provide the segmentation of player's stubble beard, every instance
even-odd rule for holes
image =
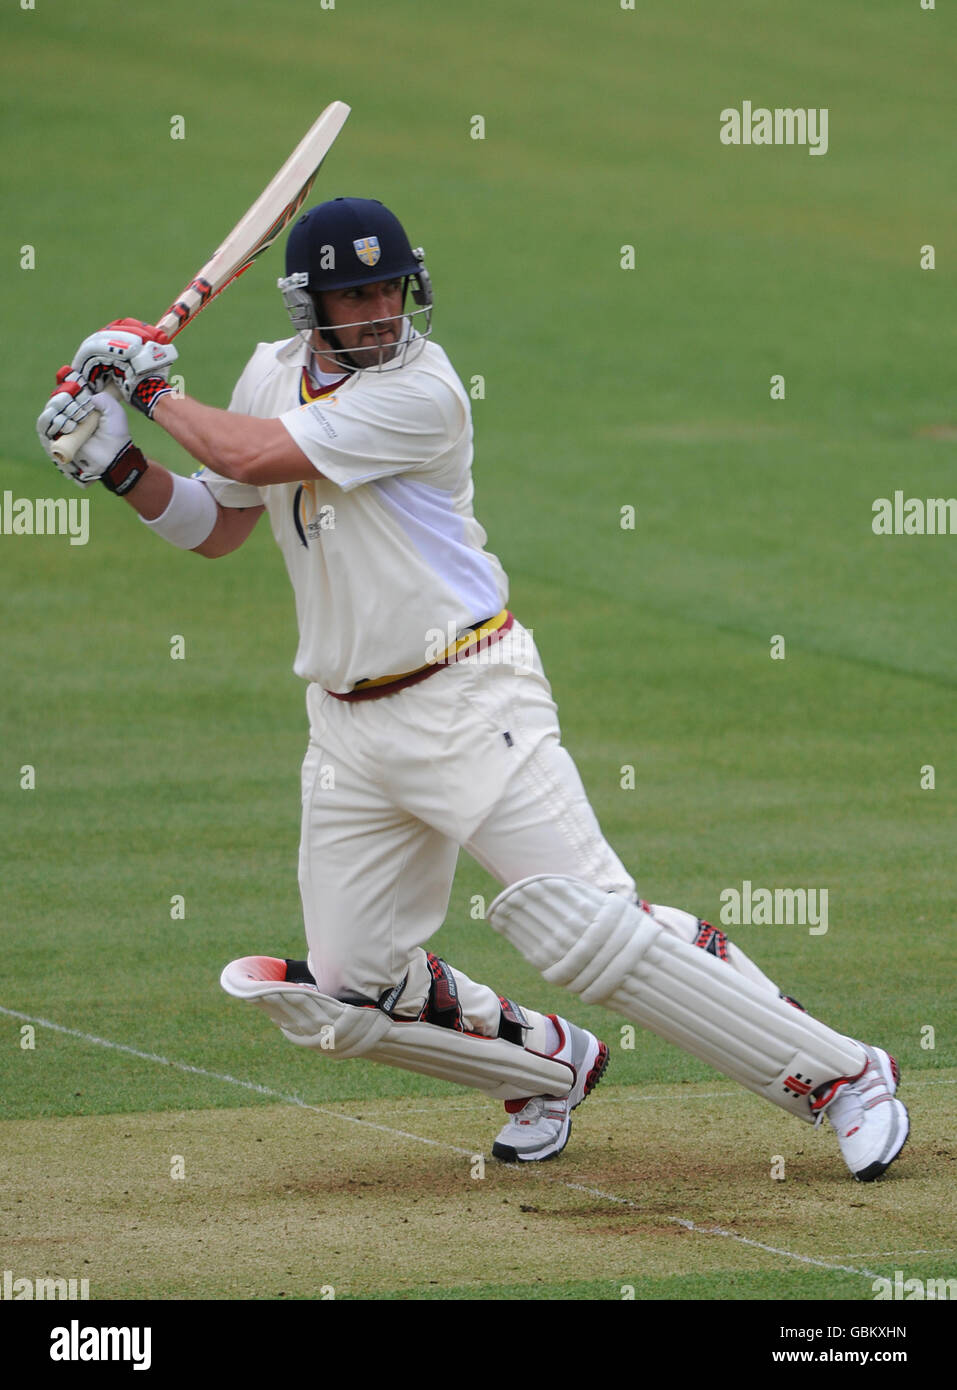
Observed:
[[[395,359],[403,340],[404,312],[396,316],[380,320],[357,321],[356,325],[324,325],[322,329],[314,330],[312,345],[316,364],[322,370],[334,372],[343,368],[349,371],[380,367]],[[337,328],[348,327],[350,337],[355,337],[356,341],[348,345],[343,343]],[[321,299],[316,308],[321,312]]]
[[[313,346],[314,357],[321,370],[334,371],[342,369],[353,370],[381,366],[393,360],[400,346],[400,339],[396,336],[378,338],[375,334],[361,335],[356,345],[347,347],[342,344],[335,333],[329,330],[324,337],[317,329]]]

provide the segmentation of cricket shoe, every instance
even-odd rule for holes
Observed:
[[[574,1069],[574,1081],[566,1097],[537,1096],[526,1100],[505,1101],[505,1107],[511,1118],[498,1135],[492,1149],[493,1156],[503,1162],[542,1161],[557,1156],[567,1144],[571,1130],[571,1113],[599,1083],[608,1065],[609,1053],[607,1046],[592,1034],[552,1014],[551,1019],[561,1038],[561,1045],[552,1055],[556,1060],[567,1063]]]
[[[880,1176],[900,1153],[909,1134],[909,1117],[905,1106],[894,1097],[900,1076],[896,1060],[881,1049],[862,1045],[867,1058],[865,1068],[857,1077],[840,1079],[828,1084],[812,1103],[814,1114],[826,1113],[836,1133],[843,1157],[854,1177],[861,1182],[870,1182]]]

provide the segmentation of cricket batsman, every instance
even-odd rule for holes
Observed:
[[[531,635],[508,609],[508,580],[474,514],[470,401],[445,353],[431,338],[433,296],[422,250],[413,250],[400,221],[377,200],[339,197],[309,210],[291,228],[280,289],[295,330],[292,338],[256,346],[225,411],[172,392],[167,378],[177,350],[158,330],[132,319],[118,320],[82,343],[37,423],[45,447],[97,410],[99,427],[63,471],[83,488],[98,481],[132,507],[148,530],[174,547],[216,559],[240,547],[266,512],[293,586],[300,631],[294,671],[305,680],[310,737],[303,765],[299,879],[308,952],[305,962],[250,955],[225,967],[222,988],[265,1009],[289,1040],[335,1060],[362,1057],[468,1086],[504,1101],[507,1119],[492,1148],[499,1160],[531,1162],[554,1158],[568,1142],[572,1114],[599,1082],[609,1060],[606,1044],[558,1014],[542,1015],[467,977],[427,948],[446,915],[460,845],[504,885],[488,919],[547,979],[664,1037],[807,1123],[829,1119],[850,1172],[863,1182],[879,1177],[901,1151],[909,1130],[893,1057],[823,1025],[777,988],[722,932],[684,911],[648,904],[602,834],[572,760],[562,745],[556,706]],[[133,445],[120,396],[183,445],[201,466],[191,478],[171,474]]]

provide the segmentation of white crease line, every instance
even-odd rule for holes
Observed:
[[[689,1220],[667,1215],[665,1219],[698,1234],[716,1235],[732,1239],[741,1243],[773,1254],[835,1271],[846,1272],[874,1279],[880,1277],[871,1271],[843,1265],[832,1264],[822,1259],[808,1256],[771,1246],[718,1227],[703,1227]],[[565,1182],[563,1186],[622,1205],[628,1206],[640,1212],[642,1209],[637,1202],[579,1184]]]
[[[473,1157],[474,1151],[391,1127],[364,1120],[307,1103],[297,1096],[285,1094],[259,1084],[143,1051],[0,1006],[0,1013],[141,1059],[155,1062],[183,1072],[225,1082],[317,1114],[467,1156]],[[722,1236],[775,1255],[839,1272],[846,1272],[874,1279],[880,1277],[871,1271],[828,1263],[824,1260],[773,1247],[718,1227],[703,1227],[683,1218],[665,1215],[667,1220],[697,1234]],[[640,1205],[632,1200],[564,1180],[545,1178],[549,1182],[641,1211]],[[728,1092],[714,1094],[733,1095],[737,1093]]]
[[[840,1250],[834,1255],[823,1255],[822,1259],[873,1259],[888,1255],[953,1255],[957,1248],[952,1245],[944,1245],[943,1250]]]
[[[0,1006],[0,1013],[23,1020],[84,1041],[122,1052],[140,1059],[155,1062],[183,1072],[225,1082],[318,1114],[394,1135],[398,1135],[428,1145],[442,1148],[471,1157],[474,1151],[459,1148],[442,1141],[437,1141],[388,1126],[381,1125],[307,1103],[297,1096],[285,1094],[259,1084],[143,1051],[57,1024],[51,1021],[34,1017]]]

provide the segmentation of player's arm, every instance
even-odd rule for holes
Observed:
[[[314,480],[321,475],[295,442],[279,419],[262,419],[211,407],[187,396],[179,397],[171,393],[162,395],[155,403],[151,416],[197,460],[221,475],[238,482],[258,486]]]
[[[259,505],[241,508],[224,508],[201,481],[176,475],[146,458],[132,442],[123,406],[107,391],[93,398],[84,379],[69,368],[62,368],[57,377],[58,384],[38,422],[38,432],[46,451],[63,474],[85,489],[98,481],[116,495],[121,496],[159,536],[180,549],[191,549],[211,559],[228,554],[245,541],[265,507]],[[100,416],[96,431],[85,441],[73,460],[60,460],[52,451],[52,441],[59,437],[60,426],[84,419],[91,408]]]
[[[174,346],[157,328],[132,319],[121,319],[84,340],[73,359],[73,374],[98,393],[107,381],[118,387],[127,402],[166,429],[196,460],[230,480],[259,487],[280,483],[315,480],[318,472],[278,420],[265,420],[207,406],[191,398],[178,396],[168,384],[169,368],[178,356]],[[78,410],[67,410],[53,421],[48,431],[67,420],[78,421]]]
[[[202,482],[195,479],[185,479],[173,474],[157,463],[147,459],[145,470],[134,488],[123,498],[147,524],[158,522],[160,535],[165,521],[167,528],[174,519],[170,513],[175,489],[177,496],[176,506],[179,510],[179,525],[187,543],[181,546],[207,558],[220,558],[234,551],[248,538],[265,509],[263,505],[241,508],[224,506],[214,499]],[[188,528],[192,517],[197,535],[211,519],[213,528],[199,544],[189,545],[190,533]]]

